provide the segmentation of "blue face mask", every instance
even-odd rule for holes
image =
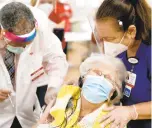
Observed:
[[[106,79],[102,76],[96,76],[88,75],[83,85],[82,90],[82,94],[86,100],[90,102],[90,103],[97,104],[101,103],[107,100],[110,93],[112,89],[112,84]]]
[[[13,53],[16,54],[21,54],[24,50],[24,48],[22,47],[14,47],[10,45],[7,45],[7,50],[8,50]]]

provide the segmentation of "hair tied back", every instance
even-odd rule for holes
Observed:
[[[138,2],[138,0],[129,0],[132,5],[135,6],[136,6],[136,5]]]

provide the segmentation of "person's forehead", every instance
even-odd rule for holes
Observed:
[[[100,71],[104,73],[110,73],[115,72],[116,68],[113,66],[111,65],[113,64],[107,63],[101,63],[103,64],[96,66],[98,67],[93,67],[92,70],[94,70],[95,69]]]
[[[107,18],[109,19],[97,20],[96,23],[96,29],[99,34],[105,37],[109,36],[110,35],[115,35],[115,34],[119,29],[118,21],[112,18]]]

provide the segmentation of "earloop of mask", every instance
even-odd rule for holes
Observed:
[[[126,34],[125,32],[120,42],[120,44],[122,44],[122,40],[123,41]]]
[[[116,89],[110,99],[111,101],[115,99],[118,95],[118,93]]]
[[[113,81],[113,84],[115,88],[115,91],[114,91],[112,96],[110,98],[111,101],[115,99],[118,95],[119,85],[115,82],[117,81]],[[114,79],[118,79],[118,74],[116,69],[116,78]]]
[[[85,77],[79,77],[78,82],[79,87],[82,88],[83,84],[83,78]]]

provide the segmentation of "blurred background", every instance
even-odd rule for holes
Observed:
[[[65,79],[65,81],[76,80],[79,78],[79,67],[82,61],[87,57],[93,52],[99,52],[94,39],[92,35],[92,30],[89,23],[88,19],[88,15],[89,17],[93,17],[101,3],[104,1],[102,0],[17,0],[19,1],[29,5],[29,4],[44,11],[48,18],[51,26],[52,31],[56,34],[61,41],[62,42],[62,46],[64,51],[67,56],[67,58],[69,65],[69,70],[67,75]],[[147,0],[148,4],[152,7],[152,0]]]
[[[48,17],[50,21],[50,23],[53,29],[52,30],[59,38],[62,42],[63,49],[66,55],[67,55],[67,59],[69,64],[69,70],[67,75],[65,79],[65,83],[72,80],[77,80],[79,77],[79,67],[82,61],[87,57],[93,52],[98,52],[98,48],[97,48],[95,43],[93,43],[94,39],[92,37],[92,30],[89,23],[88,19],[88,15],[93,17],[96,11],[102,2],[104,0],[55,0],[57,1],[51,0],[38,0],[40,1],[32,0],[21,0],[27,4],[31,4],[45,12]]]

